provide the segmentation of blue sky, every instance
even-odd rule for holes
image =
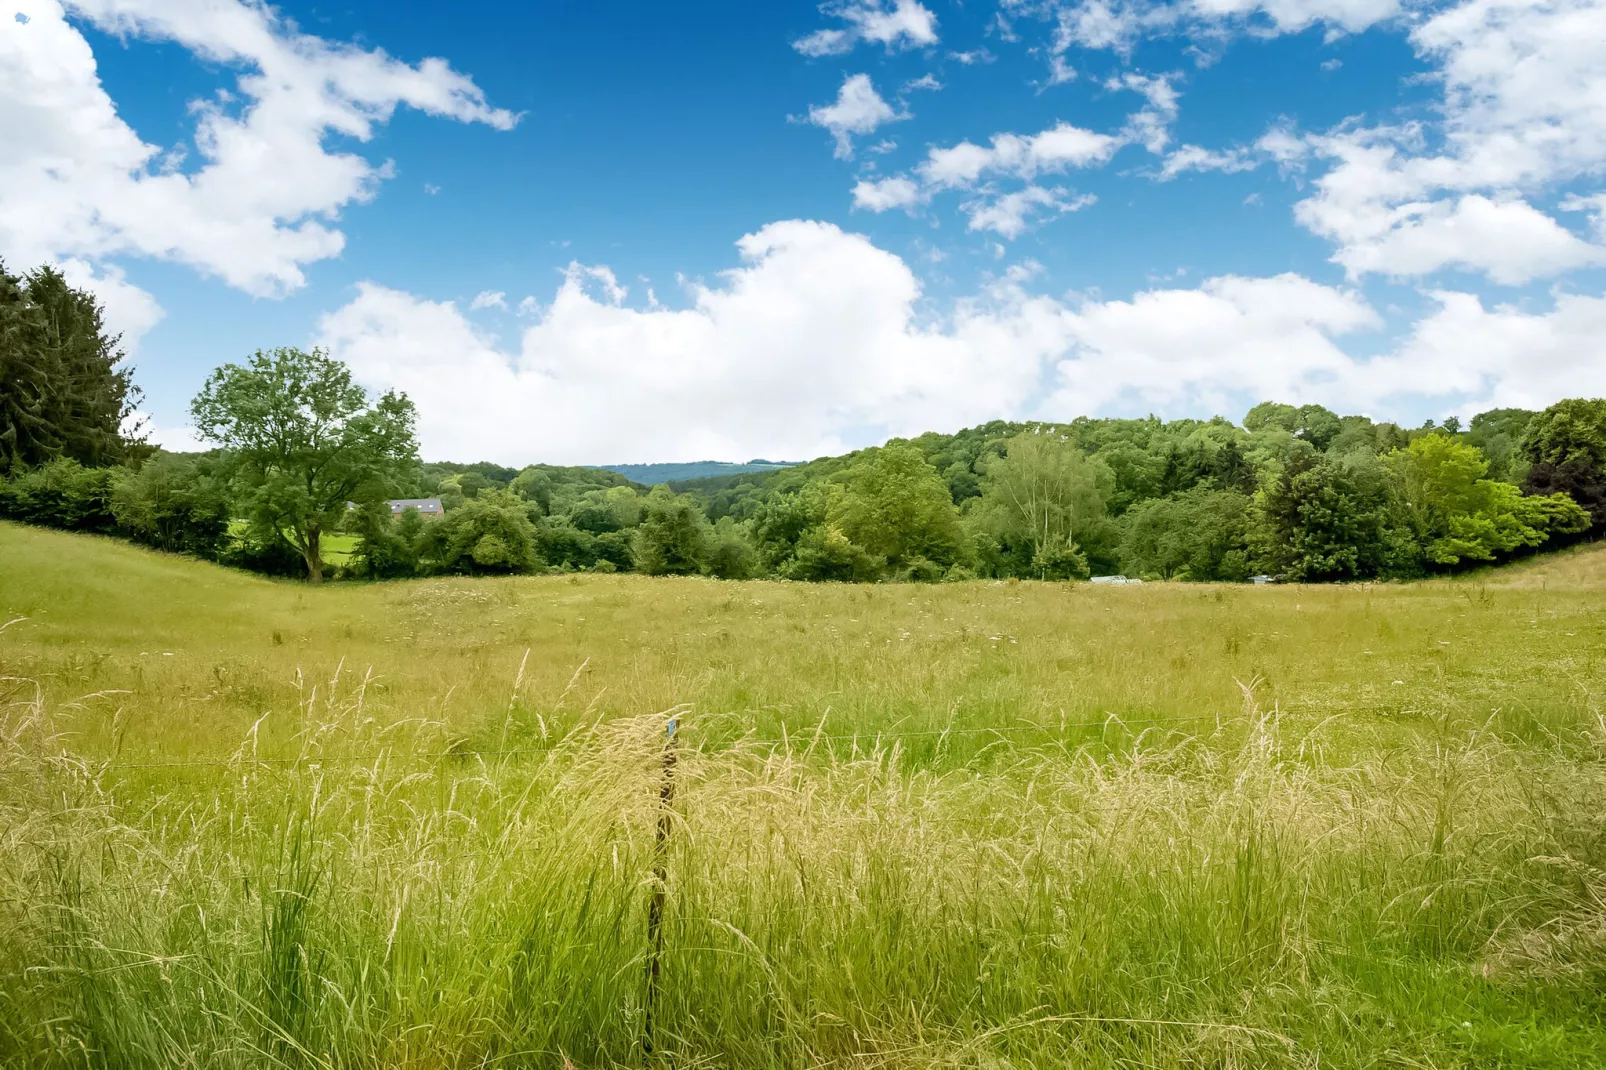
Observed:
[[[157,438],[186,445],[186,402],[212,367],[273,345],[326,345],[374,389],[403,388],[418,402],[427,457],[588,463],[805,455],[993,419],[1104,415],[1235,416],[1267,396],[1408,421],[1606,391],[1606,194],[1606,8],[1600,0],[1403,4],[1395,0],[843,0],[831,3],[487,3],[449,14],[415,4],[261,5],[239,0],[0,0],[0,254],[12,268],[53,261],[98,290],[131,345]]]

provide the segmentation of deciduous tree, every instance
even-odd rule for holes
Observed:
[[[345,365],[318,349],[282,348],[254,354],[244,365],[228,364],[214,371],[190,407],[198,433],[226,450],[239,500],[257,530],[287,541],[304,559],[309,580],[319,582],[324,574],[319,543],[324,532],[336,528],[353,503],[360,508],[384,499],[406,482],[417,463],[414,404],[402,393],[387,392],[372,402]]]

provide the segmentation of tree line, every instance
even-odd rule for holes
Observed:
[[[0,270],[0,516],[71,530],[101,532],[262,572],[323,580],[330,535],[355,545],[339,577],[385,579],[425,575],[591,571],[859,582],[1017,577],[1060,581],[1116,572],[1141,578],[1240,581],[1259,575],[1304,582],[1407,578],[1503,561],[1606,531],[1606,400],[1568,399],[1539,412],[1507,408],[1409,429],[1312,405],[1259,404],[1241,420],[1078,419],[1067,423],[996,422],[950,434],[928,434],[784,469],[642,487],[615,473],[590,468],[424,463],[419,459],[414,406],[402,393],[369,396],[341,363],[319,350],[275,349],[215,370],[191,405],[195,427],[216,449],[181,455],[147,447],[125,424],[137,395],[114,338],[106,338],[95,300],[46,269],[18,278]],[[446,514],[430,521],[409,509],[393,517],[387,499],[439,496]]]

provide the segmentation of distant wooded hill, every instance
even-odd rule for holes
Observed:
[[[744,463],[709,461],[666,463],[609,465],[593,466],[599,469],[620,474],[636,483],[650,486],[659,484],[774,470],[791,467],[800,462],[776,462],[763,459],[754,459]]]

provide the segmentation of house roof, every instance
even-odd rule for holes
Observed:
[[[413,508],[421,512],[444,512],[440,498],[416,498],[414,499],[394,499],[387,502],[393,513],[399,513],[408,508]]]

